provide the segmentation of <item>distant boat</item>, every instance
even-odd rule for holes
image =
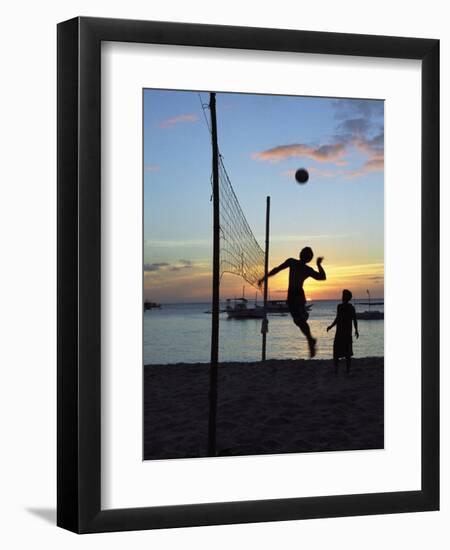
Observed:
[[[229,319],[260,319],[265,317],[265,311],[264,307],[258,306],[257,303],[257,292],[255,295],[255,303],[254,307],[248,307],[248,301],[245,297],[245,287],[243,287],[242,296],[241,298],[227,299],[226,312]]]
[[[268,300],[267,303],[266,307],[267,313],[285,313],[289,312],[289,309],[286,301],[284,300]]]
[[[369,302],[361,302],[358,304],[364,305],[368,305],[369,309],[365,311],[361,312],[356,312],[356,318],[360,320],[384,320],[384,312],[377,310],[372,310],[371,307],[373,305],[384,305],[384,301],[382,302],[372,302],[369,290],[367,288],[366,293],[367,291]]]
[[[150,302],[152,301],[145,300],[144,303],[144,311],[152,309],[159,309],[161,308],[161,304],[154,302]]]
[[[264,312],[266,311],[268,315],[287,315],[289,312],[289,307],[286,300],[267,300],[266,307],[257,305],[257,294],[255,297],[255,305],[253,308],[248,306],[248,301],[245,297],[244,290],[242,298],[236,299],[227,299],[227,306],[225,310],[219,310],[222,311],[226,311],[229,318],[249,319],[254,318],[264,318]],[[309,313],[314,304],[306,305],[306,309]]]
[[[289,313],[289,308],[288,304],[286,300],[268,300],[267,302],[266,309],[268,314],[285,314]],[[305,307],[306,311],[309,312],[313,306],[313,304],[307,304]]]
[[[219,309],[219,313],[223,313],[227,311],[226,309],[220,308]],[[206,314],[212,314],[212,310],[207,310],[203,312]]]
[[[384,320],[384,313],[378,310],[370,311],[367,310],[363,312],[356,312],[356,318],[360,320]]]
[[[265,311],[263,307],[255,305],[255,307],[247,307],[248,301],[246,298],[242,297],[237,299],[227,299],[227,304],[226,311],[229,319],[259,319],[264,318]]]

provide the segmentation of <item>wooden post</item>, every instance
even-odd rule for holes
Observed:
[[[219,303],[220,297],[219,293],[220,275],[220,222],[219,199],[219,158],[217,138],[216,103],[216,93],[210,93],[211,132],[212,138],[212,177],[213,213],[213,273],[212,296],[212,320],[211,343],[210,375],[209,380],[209,414],[208,437],[208,456],[216,456],[216,450],[217,397],[218,363],[219,329]]]
[[[269,242],[270,220],[270,196],[267,196],[266,201],[266,225],[265,248],[264,279],[264,317],[261,330],[262,334],[262,361],[266,361],[266,347],[268,328],[267,308],[268,286],[268,280],[267,276],[268,272],[269,256]]]

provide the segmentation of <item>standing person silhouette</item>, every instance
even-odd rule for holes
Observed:
[[[267,275],[267,278],[272,276],[289,267],[289,282],[287,300],[288,307],[294,322],[300,329],[307,339],[311,358],[316,355],[316,340],[311,334],[310,328],[307,322],[309,316],[306,306],[306,299],[303,287],[304,281],[310,277],[317,280],[326,280],[326,274],[322,266],[323,257],[317,257],[317,271],[307,265],[314,257],[313,250],[309,247],[305,247],[300,251],[299,260],[293,258],[289,258],[284,262],[270,271]],[[259,286],[265,281],[266,277],[262,277],[258,282]]]
[[[335,319],[331,325],[327,328],[327,332],[337,325],[333,348],[333,356],[336,375],[338,371],[339,358],[346,357],[347,374],[349,374],[351,365],[351,358],[353,354],[352,328],[352,324],[354,324],[356,338],[359,338],[358,326],[356,316],[355,308],[350,302],[352,295],[351,291],[344,289],[342,293],[342,303],[337,306],[337,314]]]

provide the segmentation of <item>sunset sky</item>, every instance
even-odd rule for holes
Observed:
[[[311,246],[315,254],[325,257],[323,266],[327,273],[327,282],[309,280],[304,284],[308,299],[338,299],[343,288],[349,288],[356,298],[365,296],[369,288],[373,297],[383,297],[384,269],[384,184],[383,171],[384,149],[384,106],[383,101],[217,93],[217,111],[219,148],[236,194],[248,221],[260,245],[264,246],[266,196],[271,195],[270,269],[290,257],[297,258],[301,247]],[[212,227],[211,178],[211,141],[204,117],[209,118],[209,109],[204,112],[201,106],[210,100],[207,92],[188,92],[144,90],[144,287],[146,299],[161,302],[208,302],[211,298]],[[235,275],[225,274],[221,282],[221,298],[241,296],[244,281]],[[270,279],[270,298],[277,299],[285,298],[288,272],[284,271]],[[311,175],[306,186],[295,183],[294,174],[298,167],[305,167]],[[246,283],[245,294],[252,298],[256,291]]]

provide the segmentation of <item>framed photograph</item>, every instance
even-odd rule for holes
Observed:
[[[437,510],[439,506],[439,40],[81,17],[58,24],[58,526],[81,533]]]

